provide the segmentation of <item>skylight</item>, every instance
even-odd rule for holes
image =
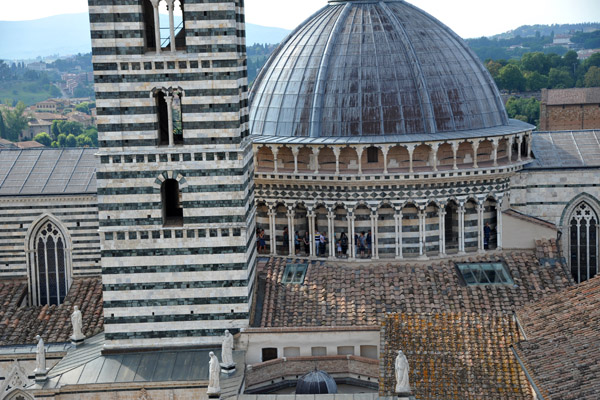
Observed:
[[[308,264],[287,264],[283,275],[282,284],[303,284],[304,280],[307,270]]]
[[[503,263],[460,263],[456,265],[466,284],[470,286],[475,285],[512,285],[514,283],[511,277]]]

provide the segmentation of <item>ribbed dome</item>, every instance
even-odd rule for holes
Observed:
[[[357,0],[353,1],[332,1],[293,31],[275,51],[254,83],[250,97],[250,129],[252,134],[280,136],[321,137],[428,134],[488,128],[507,125],[509,121],[495,84],[483,65],[454,32],[431,16],[406,2],[398,0]]]
[[[330,375],[323,371],[319,370],[315,370],[308,373],[299,378],[296,387],[296,394],[337,394],[337,385],[334,379]]]

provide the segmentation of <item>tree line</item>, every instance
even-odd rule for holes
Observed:
[[[576,51],[569,51],[562,56],[554,53],[546,54],[539,52],[526,53],[518,60],[486,60],[485,64],[499,88],[512,92],[533,91],[538,91],[544,88],[557,89],[580,87],[600,87],[600,53],[593,54],[590,58],[583,61],[579,59]]]

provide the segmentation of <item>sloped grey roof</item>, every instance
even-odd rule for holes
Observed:
[[[45,149],[0,149],[0,196],[51,194],[74,194],[97,193],[95,176],[96,170],[95,148],[80,148],[58,149],[43,148]]]
[[[250,96],[250,132],[256,135],[309,137],[347,137],[426,134],[430,136],[437,133],[484,129],[508,124],[508,118],[495,83],[483,65],[458,35],[427,13],[401,0],[388,0],[332,1],[293,31],[274,52],[254,83]]]
[[[86,339],[84,344],[70,350],[66,356],[48,372],[48,380],[38,386],[37,384],[31,387],[38,389],[54,389],[70,385],[106,384],[134,382],[142,383],[153,382],[182,381],[208,381],[209,352],[213,351],[217,357],[221,360],[221,349],[190,349],[135,352],[103,355],[102,351],[105,341],[104,333]],[[236,394],[243,378],[245,351],[233,351],[233,358],[236,365],[236,372],[227,376],[221,375],[221,387],[223,392],[229,389],[235,389]]]
[[[532,163],[528,165],[528,168],[557,168],[580,167],[596,167],[600,166],[600,131],[594,130],[586,130],[584,131],[534,132],[532,148],[535,159]]]

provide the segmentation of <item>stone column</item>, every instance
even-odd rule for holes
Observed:
[[[347,209],[347,221],[348,225],[347,230],[348,244],[348,254],[347,254],[349,259],[354,258],[353,255],[353,249],[354,245],[353,242],[352,227],[353,224],[351,220],[353,218],[351,215],[352,210],[351,209]]]
[[[517,136],[518,152],[517,157],[517,161],[520,162],[522,161],[521,150],[521,149],[523,138],[522,136]]]
[[[167,105],[168,130],[169,143],[169,147],[175,146],[174,145],[174,140],[173,123],[172,116],[173,96],[170,94],[166,94],[165,98]]]
[[[459,222],[458,220],[459,236],[459,245],[458,243],[459,249],[458,247],[459,254],[464,254],[465,252],[465,234],[464,230],[465,220],[465,205],[464,203],[460,203],[458,209],[458,214]]]
[[[310,210],[307,214],[309,222],[309,229],[310,257],[314,257],[316,253],[315,252],[315,215],[314,211]]]
[[[176,52],[175,37],[174,15],[174,0],[167,0],[167,5],[169,14],[170,34],[170,47],[172,52]]]
[[[151,0],[151,2],[153,6],[154,12],[153,11],[154,17],[155,38],[156,46],[156,54],[160,54],[161,50],[160,26],[159,13],[159,0]]]
[[[472,144],[473,152],[473,168],[478,168],[478,159],[477,152],[478,154],[478,149],[480,142],[479,140],[473,140]]]
[[[502,203],[503,199],[501,197],[497,202],[497,222],[496,226],[497,238],[497,250],[501,250],[502,248],[502,219],[503,215],[502,210]]]
[[[387,157],[390,147],[388,146],[382,146],[383,159],[384,163],[384,168],[383,172],[384,174],[388,174],[388,168]]]
[[[275,237],[275,218],[276,214],[275,211],[270,208],[268,212],[269,220],[269,224],[270,236],[269,240],[270,244],[270,255],[276,255],[276,251],[275,246],[276,242]]]
[[[336,160],[336,167],[335,174],[338,175],[339,175],[340,171],[340,157],[341,149],[338,147],[332,147],[332,150],[335,156]]]
[[[512,162],[512,148],[514,141],[514,137],[512,136],[507,139],[507,151],[508,159],[509,163]]]
[[[492,142],[493,150],[492,154],[493,158],[493,166],[496,167],[498,166],[498,154],[499,140],[498,138],[494,138],[491,142]]]
[[[438,171],[438,157],[437,155],[440,144],[441,143],[434,143],[431,145],[431,149],[432,155],[431,160],[433,171]]]
[[[484,239],[483,232],[484,222],[483,224],[484,218],[484,213],[485,207],[483,202],[480,202],[477,207],[478,215],[478,252],[484,252]]]
[[[315,161],[315,169],[314,174],[318,174],[319,172],[319,159],[320,147],[315,147],[312,149],[317,151],[316,152],[315,154],[313,150]]]
[[[403,231],[402,233],[403,222],[402,224],[403,216],[402,209],[400,209],[399,213],[394,215],[395,220],[396,236],[396,259],[402,259],[403,257],[402,238]]]
[[[297,174],[298,172],[298,162],[299,148],[295,146],[293,146],[291,150],[294,158],[294,174]]]
[[[358,173],[359,175],[362,174],[362,154],[364,150],[365,149],[361,146],[358,146],[356,149],[358,160]]]
[[[439,208],[438,218],[439,216],[439,253],[440,257],[444,257],[446,253],[445,249],[446,245],[445,230],[445,220],[446,212],[443,206]]]
[[[328,244],[329,250],[329,257],[331,258],[335,258],[335,243],[334,222],[335,216],[334,212],[330,211],[329,211],[327,215],[328,219],[328,230],[329,246]]]
[[[278,173],[278,162],[277,158],[278,154],[279,146],[272,146],[271,149],[273,154],[274,160],[274,164],[273,171],[274,173]]]
[[[378,214],[377,209],[372,209],[371,220],[371,233],[372,250],[371,257],[374,259],[378,259],[378,244],[377,246],[378,239],[377,228]]]
[[[409,154],[409,173],[414,173],[413,162],[413,154],[415,147],[415,145],[407,145],[407,147],[406,147]]]
[[[289,209],[288,214],[287,212],[288,222],[288,226],[289,248],[289,254],[291,255],[295,255],[295,242],[294,237],[295,239],[294,228],[294,221],[295,213],[293,209]]]
[[[350,225],[351,223],[351,228],[349,240],[351,251],[351,259],[355,259],[356,257],[356,249],[354,240],[355,230],[355,217],[356,216],[352,215],[349,217]]]
[[[530,132],[530,134],[526,136],[526,150],[527,158],[531,158],[532,156],[532,135]]]
[[[425,210],[418,209],[419,227],[419,257],[421,258],[425,256],[425,243],[426,233],[424,227],[425,229],[425,216],[426,218]]]
[[[457,142],[452,142],[451,147],[452,147],[453,155],[453,170],[457,170],[458,169],[457,162],[457,155],[458,149],[460,144]]]

